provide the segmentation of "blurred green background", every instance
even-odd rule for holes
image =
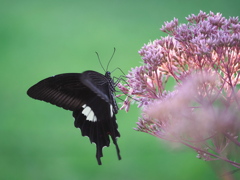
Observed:
[[[196,153],[189,149],[174,150],[161,140],[146,134],[134,131],[135,124],[140,113],[139,109],[133,106],[128,114],[121,110],[117,116],[121,137],[118,142],[121,150],[122,160],[118,162],[114,145],[104,149],[103,165],[98,167],[95,155],[95,145],[89,143],[89,138],[81,136],[80,131],[73,126],[73,118],[70,112],[46,103],[31,99],[25,94],[28,88],[42,79],[56,74],[70,72],[82,72],[86,70],[94,70],[104,73],[98,61],[95,51],[99,52],[102,63],[106,66],[115,46],[117,50],[108,70],[120,67],[126,74],[132,67],[140,65],[141,59],[137,52],[145,43],[165,35],[159,31],[165,21],[171,21],[174,17],[179,18],[180,22],[186,22],[184,18],[190,14],[198,14],[200,10],[206,11],[221,12],[225,17],[234,16],[239,16],[240,10],[240,0],[193,0],[189,1],[169,0],[140,0],[136,1],[126,0],[105,0],[100,1],[66,0],[0,0],[0,39],[1,83],[0,93],[1,97],[0,146],[0,179],[9,180],[55,180],[104,179],[125,180],[132,179],[145,180],[170,179],[187,180],[218,179],[209,164],[196,158]],[[113,76],[120,76],[121,72],[115,71]]]

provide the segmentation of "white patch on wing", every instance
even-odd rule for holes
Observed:
[[[110,111],[111,115],[110,113],[111,117],[113,117],[113,107],[114,106],[110,105]]]
[[[82,115],[83,113],[86,117],[86,120],[93,122],[96,122],[97,120],[97,118],[91,108],[85,104],[82,106],[84,108],[82,112]]]

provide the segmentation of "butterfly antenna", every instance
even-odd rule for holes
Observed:
[[[101,66],[104,71],[105,73],[106,71],[101,62],[99,54],[96,52],[95,52],[97,55],[99,62]]]
[[[107,69],[105,70],[108,70],[109,65],[115,53],[116,49],[114,46],[114,50],[112,55],[107,65]]]

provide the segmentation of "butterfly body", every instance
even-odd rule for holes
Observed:
[[[32,86],[27,92],[30,97],[50,103],[68,110],[73,111],[73,116],[75,119],[74,124],[76,128],[80,128],[83,136],[88,136],[91,143],[95,143],[97,148],[96,157],[99,165],[101,164],[102,148],[110,145],[110,136],[117,150],[118,159],[121,159],[120,152],[117,142],[117,137],[120,137],[120,133],[117,131],[118,126],[116,122],[116,115],[118,111],[118,107],[114,98],[115,86],[109,71],[104,75],[94,71],[86,71],[82,73],[71,73],[61,74],[51,77],[45,79]]]

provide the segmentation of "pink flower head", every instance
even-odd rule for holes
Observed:
[[[239,77],[240,69],[240,23],[237,17],[224,18],[220,13],[214,14],[213,12],[207,13],[200,11],[199,15],[190,15],[185,19],[189,22],[185,24],[179,24],[176,18],[162,26],[161,31],[166,32],[168,36],[157,39],[143,46],[139,53],[142,57],[144,65],[132,69],[127,76],[127,83],[119,85],[120,89],[128,96],[123,106],[128,111],[131,101],[137,102],[142,109],[142,116],[138,121],[136,130],[148,133],[160,138],[175,142],[179,142],[193,149],[198,153],[198,157],[206,160],[221,159],[230,163],[234,166],[240,168],[240,164],[227,159],[227,155],[233,153],[233,145],[240,146],[239,138],[240,128],[240,96],[239,89],[240,81]],[[166,90],[166,85],[170,79],[174,79],[176,83],[175,89],[171,92]]]

